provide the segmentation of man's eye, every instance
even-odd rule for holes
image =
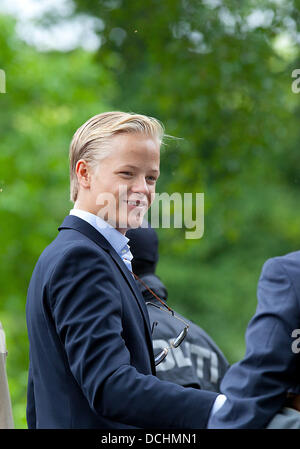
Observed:
[[[157,178],[153,176],[150,176],[146,179],[148,179],[148,181],[152,182],[152,183],[157,181]]]

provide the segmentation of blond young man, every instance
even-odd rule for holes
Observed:
[[[71,198],[75,206],[64,220],[55,239],[42,253],[36,265],[29,285],[26,309],[30,351],[27,416],[28,428],[204,428],[216,398],[217,393],[184,388],[169,382],[161,381],[155,376],[155,364],[148,313],[142,296],[131,272],[131,255],[125,233],[127,229],[140,226],[147,210],[153,201],[160,168],[160,148],[165,131],[157,119],[141,115],[115,111],[97,115],[89,120],[76,131],[70,147],[70,164]]]

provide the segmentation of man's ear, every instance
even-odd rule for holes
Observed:
[[[86,161],[83,159],[81,159],[77,161],[76,166],[76,173],[78,181],[79,184],[84,188],[88,188],[90,187],[91,177],[90,172],[90,168]]]

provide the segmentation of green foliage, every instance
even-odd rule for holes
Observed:
[[[219,255],[233,245],[245,245],[258,233],[264,233],[264,241],[277,225],[272,218],[280,215],[284,203],[291,203],[290,189],[297,192],[299,177],[297,172],[299,132],[297,114],[299,99],[291,90],[291,73],[299,57],[299,46],[291,39],[291,49],[279,51],[275,47],[280,36],[287,32],[291,33],[288,17],[297,30],[299,14],[296,1],[278,6],[278,2],[196,1],[186,0],[129,2],[123,1],[92,0],[88,2],[76,0],[77,9],[104,19],[105,27],[101,34],[103,44],[99,50],[99,59],[112,74],[118,86],[113,101],[114,107],[146,113],[160,118],[166,125],[167,133],[183,138],[162,152],[162,174],[158,190],[172,192],[205,192],[205,206],[206,234],[201,246],[205,256]],[[256,27],[249,25],[249,16],[256,7],[266,16],[265,22]],[[297,243],[294,233],[287,230],[294,225],[285,223],[286,250]],[[186,240],[180,245],[172,232],[166,238],[168,249],[180,246],[186,252]],[[281,202],[276,201],[273,193],[279,191]],[[283,238],[276,230],[277,239]],[[182,238],[183,233],[177,232],[178,238]],[[265,258],[272,254],[266,251]],[[299,222],[296,215],[292,218]]]
[[[33,268],[40,253],[56,234],[58,226],[70,208],[68,173],[68,147],[73,132],[89,117],[104,110],[119,109],[152,115],[163,121],[167,133],[182,139],[169,141],[162,152],[161,171],[158,192],[205,192],[205,232],[202,240],[185,240],[183,229],[159,229],[160,245],[159,275],[168,287],[170,305],[200,325],[215,339],[230,361],[234,362],[244,355],[244,331],[256,307],[256,287],[262,265],[267,258],[298,249],[300,222],[298,210],[300,177],[299,128],[299,95],[291,92],[291,70],[300,67],[299,45],[293,40],[299,24],[300,1],[275,2],[271,1],[147,0],[141,1],[109,0],[74,0],[77,10],[101,18],[106,26],[100,32],[102,45],[96,54],[83,51],[41,53],[23,43],[16,37],[15,24],[10,18],[0,16],[0,68],[6,70],[7,94],[0,94],[0,149],[1,289],[0,318],[6,331],[9,354],[7,366],[16,427],[26,427],[25,413],[28,352],[25,318],[26,291]],[[259,26],[250,26],[249,17],[255,8],[264,12],[266,20]],[[280,37],[290,35],[290,47],[280,47]]]
[[[94,62],[92,54],[77,50],[66,54],[53,52],[45,54],[40,53],[24,44],[16,37],[13,20],[0,16],[0,67],[5,70],[7,79],[6,94],[0,95],[0,131],[1,135],[0,148],[0,199],[1,245],[0,266],[1,288],[0,319],[6,332],[9,355],[7,362],[7,367],[16,427],[25,427],[26,383],[28,364],[28,347],[25,317],[25,305],[27,288],[35,264],[41,252],[57,234],[57,228],[72,205],[69,200],[68,159],[68,149],[71,137],[77,128],[92,115],[107,110],[113,86],[107,73]]]

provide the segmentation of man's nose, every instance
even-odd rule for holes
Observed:
[[[139,176],[141,177],[136,178],[132,186],[132,191],[136,192],[137,193],[142,193],[146,195],[149,193],[149,185],[148,185],[145,177],[143,176]]]

